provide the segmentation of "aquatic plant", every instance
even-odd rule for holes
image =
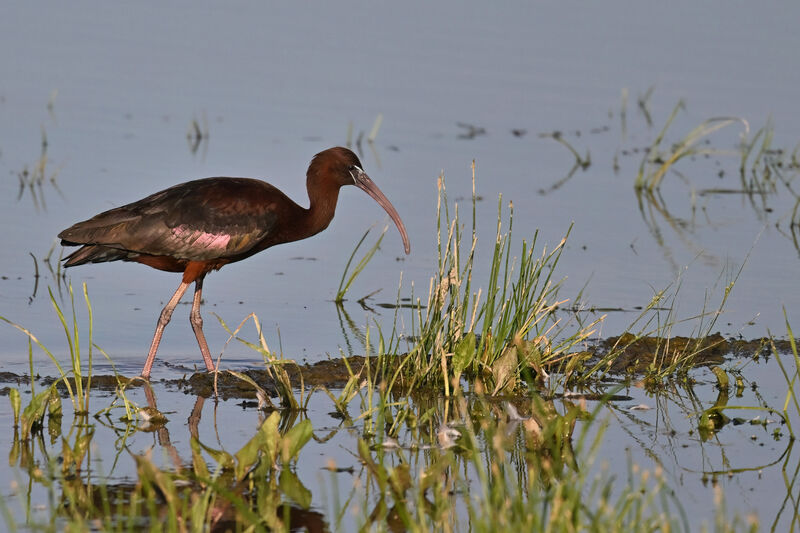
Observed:
[[[417,299],[408,354],[402,361],[404,387],[416,382],[441,385],[447,396],[459,388],[461,376],[481,379],[493,395],[520,385],[523,372],[530,371],[539,379],[545,379],[555,367],[564,376],[580,363],[580,357],[571,349],[592,335],[601,318],[586,326],[569,330],[553,312],[567,301],[557,298],[561,281],[555,278],[555,270],[569,233],[551,249],[543,248],[538,257],[534,255],[538,242],[538,232],[534,232],[531,243],[523,240],[518,258],[511,255],[511,235],[513,223],[513,207],[510,203],[505,230],[502,197],[498,201],[498,216],[488,278],[482,286],[473,278],[474,260],[478,245],[476,216],[475,167],[473,162],[472,233],[466,239],[457,204],[451,217],[443,176],[439,179],[437,210],[438,268],[431,280],[426,301]]]
[[[706,120],[694,128],[684,137],[667,149],[662,148],[662,143],[669,128],[680,110],[685,108],[685,104],[682,100],[677,103],[663,127],[643,157],[634,184],[636,190],[646,190],[651,193],[658,189],[663,178],[673,165],[684,158],[700,154],[718,153],[719,149],[698,147],[701,141],[713,133],[736,123],[743,124],[745,136],[749,130],[749,125],[746,120],[736,117],[715,117]]]
[[[89,299],[87,285],[83,283],[83,290],[88,316],[88,348],[85,356],[87,365],[85,377],[82,361],[82,354],[80,346],[79,324],[77,318],[75,306],[73,289],[71,283],[67,286],[71,308],[71,325],[68,321],[52,291],[49,289],[50,300],[54,310],[65,333],[70,361],[70,371],[65,371],[58,359],[30,330],[1,315],[0,319],[20,331],[28,337],[29,343],[34,343],[44,352],[57,368],[61,381],[67,389],[74,408],[77,412],[85,414],[89,412],[89,390],[91,386],[93,354],[93,318],[91,304]],[[31,369],[31,376],[33,376],[33,351],[29,349],[29,362]]]
[[[344,301],[344,297],[354,281],[362,272],[379,248],[389,226],[385,226],[380,236],[361,258],[350,273],[350,266],[359,249],[369,235],[371,228],[367,230],[358,242],[352,252],[344,268],[334,301],[335,303],[340,304]]]

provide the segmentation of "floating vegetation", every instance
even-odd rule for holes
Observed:
[[[479,136],[486,135],[487,133],[486,129],[482,127],[467,123],[463,122],[457,122],[456,125],[457,127],[462,129],[462,133],[457,134],[457,138],[461,139],[470,140],[475,138]]]
[[[573,177],[578,169],[584,170],[588,169],[591,164],[591,157],[588,148],[585,156],[581,156],[578,152],[569,142],[564,139],[564,135],[559,130],[551,133],[541,134],[538,137],[548,138],[552,138],[567,148],[575,158],[574,164],[564,177],[556,181],[547,189],[540,189],[539,193],[543,195],[557,190]]]
[[[200,122],[196,117],[193,117],[189,125],[186,136],[188,145],[191,152],[194,156],[202,145],[203,148],[204,157],[207,153],[210,136],[207,114],[203,112]]]

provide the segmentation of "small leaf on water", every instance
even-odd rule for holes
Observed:
[[[280,438],[278,427],[280,416],[277,412],[273,412],[262,424],[257,433],[235,454],[237,461],[235,468],[235,472],[237,480],[241,480],[245,474],[260,459],[260,452],[264,452],[267,461],[270,466],[274,465],[278,451],[278,445]]]
[[[278,458],[279,446],[281,435],[279,430],[280,414],[275,410],[262,425],[261,432],[263,432],[264,438],[263,450],[267,453],[270,465],[274,465]]]
[[[282,448],[282,457],[283,463],[287,463],[297,457],[302,448],[311,438],[313,430],[310,420],[306,419],[297,424],[287,431],[283,438],[284,444]]]
[[[280,474],[279,483],[280,488],[284,495],[305,509],[310,508],[312,500],[312,493],[304,486],[295,473],[287,469],[282,469]]]
[[[50,394],[49,395],[47,404],[48,412],[49,416],[53,417],[62,415],[62,410],[61,399],[56,388],[54,383],[49,390]]]
[[[62,417],[59,413],[58,415],[48,417],[48,421],[47,430],[52,439],[57,439],[62,433],[62,429],[61,425]]]
[[[35,424],[40,424],[44,416],[45,410],[49,401],[50,394],[50,390],[48,389],[34,396],[29,404],[23,410],[21,418],[22,440],[27,440],[34,427]]]
[[[199,451],[202,450],[209,454],[222,468],[229,468],[235,465],[235,461],[232,455],[227,452],[209,447],[193,437],[192,441],[192,445],[197,447]],[[194,448],[193,453],[194,455]]]

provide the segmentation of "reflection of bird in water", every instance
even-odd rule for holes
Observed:
[[[363,190],[385,209],[400,231],[406,253],[410,253],[410,245],[404,225],[391,203],[363,170],[357,156],[347,148],[335,147],[322,152],[313,157],[307,172],[307,186],[310,208],[301,207],[268,182],[247,178],[211,178],[196,180],[177,185],[130,204],[107,211],[72,226],[59,234],[63,246],[82,246],[66,258],[65,267],[116,260],[139,262],[160,270],[182,273],[182,282],[161,313],[142,373],[143,378],[149,378],[163,332],[181,298],[191,283],[196,283],[190,318],[207,370],[212,371],[214,367],[202,328],[203,323],[200,313],[203,279],[209,272],[251,256],[272,246],[307,238],[324,230],[333,219],[340,187],[352,184]]]

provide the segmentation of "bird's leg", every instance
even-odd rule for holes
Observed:
[[[150,374],[163,333],[164,329],[169,322],[173,312],[188,287],[190,283],[182,282],[181,284],[163,309],[159,318],[149,352],[141,375],[145,379],[149,380]]]
[[[201,276],[195,280],[195,290],[192,308],[190,314],[190,322],[195,333],[206,367],[208,371],[213,371],[215,367],[211,358],[209,348],[202,329],[203,324],[203,320],[200,313],[200,305],[202,297],[202,293],[203,277]]]

